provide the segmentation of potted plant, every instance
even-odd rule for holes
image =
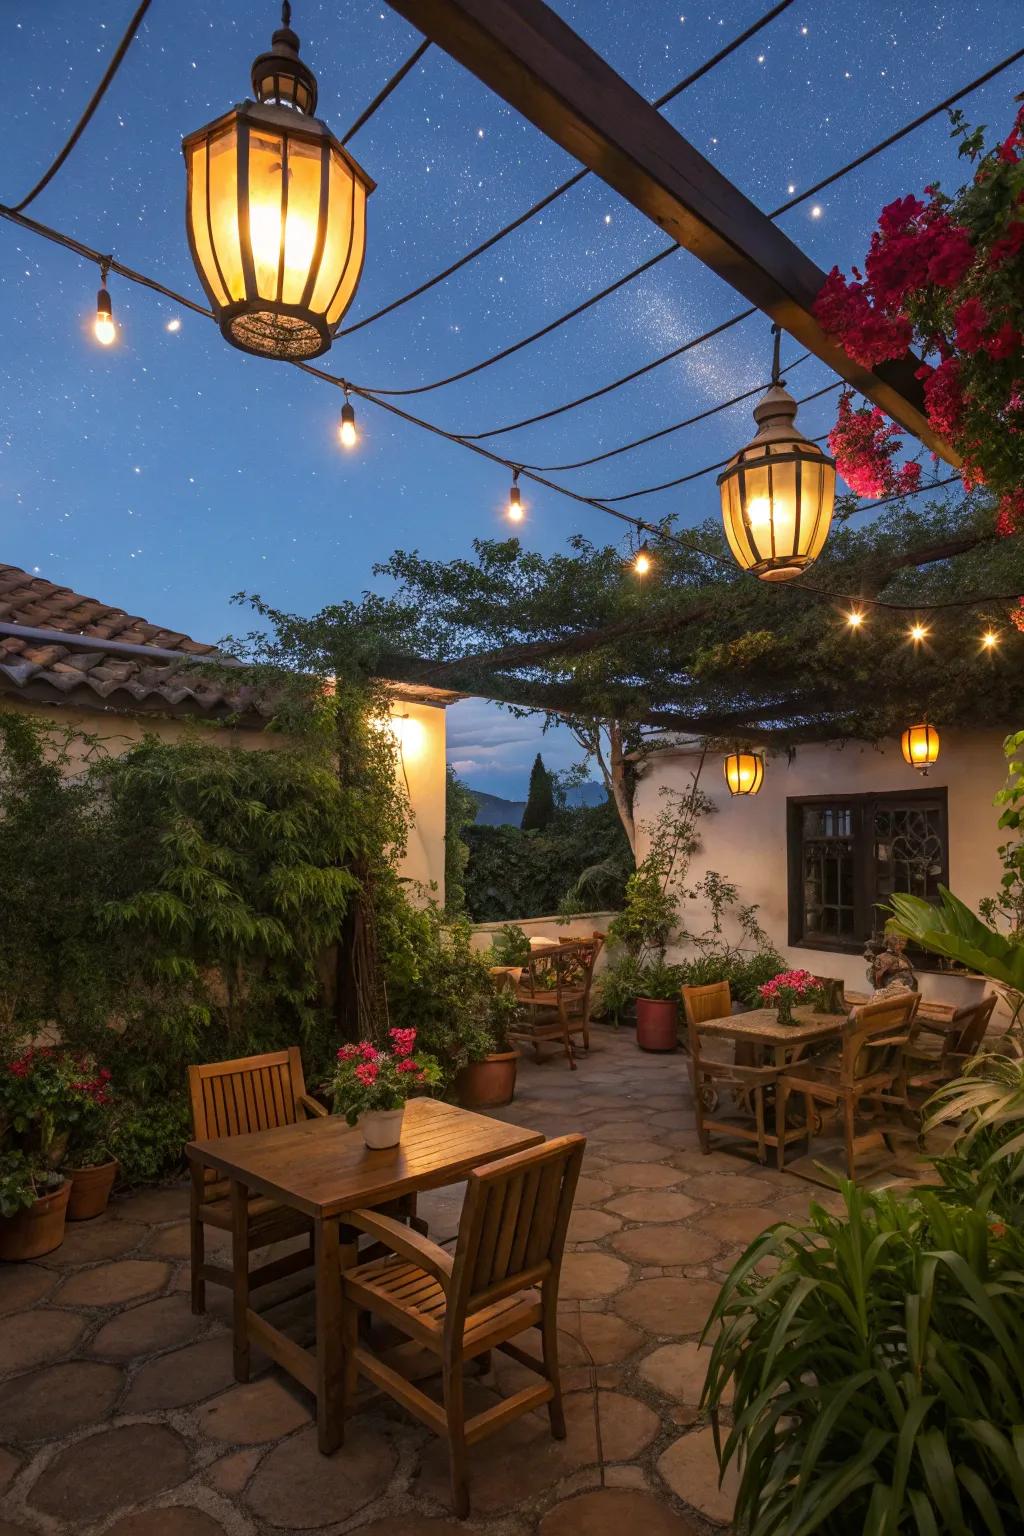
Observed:
[[[65,1172],[72,1182],[67,1211],[68,1220],[91,1220],[106,1209],[119,1164],[112,1152],[116,1131],[114,1119],[114,1098],[110,1085],[111,1074],[108,1068],[98,1068],[93,1057],[83,1053],[76,1058],[81,1076],[76,1086],[82,1095],[71,1128],[68,1150],[64,1160]]]
[[[368,1041],[343,1046],[337,1053],[338,1063],[332,1084],[335,1113],[343,1113],[350,1126],[360,1125],[366,1147],[373,1149],[391,1148],[399,1143],[407,1098],[418,1088],[433,1086],[440,1078],[436,1062],[424,1054],[415,1052],[416,1029],[391,1028],[391,1051],[380,1050]]]
[[[474,1034],[464,1031],[463,1040],[468,1059],[456,1074],[455,1083],[459,1103],[465,1108],[473,1110],[501,1107],[511,1102],[514,1096],[519,1055],[508,1039],[508,1028],[519,1010],[514,990],[507,976],[495,978],[494,998],[489,1007],[486,1024]]]
[[[793,1009],[799,1003],[812,998],[820,992],[820,985],[816,977],[804,969],[782,971],[758,987],[758,994],[766,1007],[775,1007],[779,1024],[792,1024],[794,1020]]]
[[[503,925],[492,941],[489,956],[489,964],[492,969],[498,968],[520,972],[531,958],[531,947],[529,939],[521,927],[515,924],[509,923]]]
[[[636,1041],[640,1049],[655,1052],[674,1051],[677,1047],[681,976],[680,968],[660,959],[640,967],[636,979]]]
[[[0,1152],[0,1260],[20,1262],[40,1257],[58,1248],[63,1240],[66,1211],[71,1184],[63,1175],[33,1160],[20,1148],[12,1147]]]

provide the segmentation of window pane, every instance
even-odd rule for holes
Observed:
[[[856,939],[854,811],[852,805],[840,803],[805,805],[802,809],[802,842],[801,859],[803,906],[802,930],[804,937],[843,941]]]
[[[889,801],[876,806],[873,817],[873,848],[876,900],[885,901],[895,892],[909,893],[930,901],[938,901],[938,886],[946,881],[947,855],[943,833],[943,821],[940,803],[923,801],[909,802]]]

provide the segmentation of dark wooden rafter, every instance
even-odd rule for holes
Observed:
[[[813,314],[813,304],[826,276],[803,252],[541,0],[387,0],[391,7],[615,190],[842,377],[949,464],[959,466],[957,453],[928,423],[913,355],[868,370],[853,362],[822,330]]]

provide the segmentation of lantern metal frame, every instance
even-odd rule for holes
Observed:
[[[763,783],[765,774],[764,754],[760,752],[742,751],[737,746],[732,752],[726,755],[723,766],[725,780],[731,797],[757,795]],[[744,760],[752,762],[753,766],[749,783],[743,787],[742,766]]]
[[[727,540],[738,564],[765,581],[788,581],[802,574],[820,554],[831,525],[835,491],[835,461],[796,430],[797,403],[785,388],[779,364],[781,329],[773,325],[774,347],[771,385],[752,413],[759,429],[755,438],[735,455],[717,479]],[[778,550],[775,505],[777,470],[794,465],[793,486],[795,494],[792,533],[783,552]],[[762,479],[766,470],[769,513],[763,527],[752,522],[749,503],[749,479],[755,471]],[[813,505],[805,506],[803,467],[814,469],[818,482],[816,495],[805,499]],[[814,519],[807,537],[807,518]]]
[[[925,721],[907,728],[901,735],[901,751],[905,762],[926,777],[928,770],[937,760],[940,749],[940,736],[937,728]],[[923,733],[924,748],[926,755],[922,758],[915,756],[913,748],[916,742],[921,740],[921,733]]]
[[[252,65],[252,83],[259,100],[247,99],[183,139],[182,149],[187,165],[186,229],[191,256],[224,338],[239,350],[265,357],[307,361],[326,352],[358,288],[365,258],[365,217],[360,218],[362,245],[354,278],[351,265],[357,226],[356,200],[361,190],[364,201],[375,190],[376,184],[321,120],[310,115],[317,102],[316,76],[298,56],[299,40],[288,26],[290,7],[283,7],[285,26],[274,34],[272,51],[260,55]],[[274,296],[260,294],[252,238],[249,177],[251,141],[262,133],[281,143],[280,243]],[[284,301],[290,146],[299,144],[317,151],[319,182],[315,237],[301,296],[297,301]],[[234,194],[242,294],[234,297],[218,249],[221,240],[211,216],[210,147],[233,132],[235,145]],[[329,299],[315,310],[310,307],[321,273],[331,212],[331,157],[337,156],[349,174],[348,241]],[[193,201],[195,155],[205,155],[205,227],[203,236],[220,292],[211,280],[196,241]],[[344,308],[328,323],[327,318],[344,284],[352,283]]]

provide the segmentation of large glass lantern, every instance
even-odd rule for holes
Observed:
[[[290,28],[290,4],[282,8],[282,28],[274,33],[271,50],[254,60],[251,75],[255,101],[246,100],[221,117],[185,138],[182,145],[187,167],[186,222],[192,257],[224,337],[234,346],[257,355],[288,360],[310,359],[326,351],[358,285],[365,252],[366,198],[376,185],[315,115],[318,85],[311,69],[298,57],[299,39]]]
[[[756,795],[760,790],[764,776],[764,759],[761,753],[741,752],[738,748],[725,757],[724,770],[725,778],[731,796]]]
[[[910,727],[902,733],[901,742],[902,754],[906,763],[927,776],[928,767],[935,763],[939,754],[939,734],[935,727],[925,722]]]
[[[810,566],[823,548],[830,528],[835,494],[835,461],[802,436],[795,426],[797,404],[779,376],[779,331],[776,326],[772,384],[753,411],[758,430],[751,442],[732,458],[718,479],[725,532],[737,564],[767,581],[786,581],[798,576]]]

